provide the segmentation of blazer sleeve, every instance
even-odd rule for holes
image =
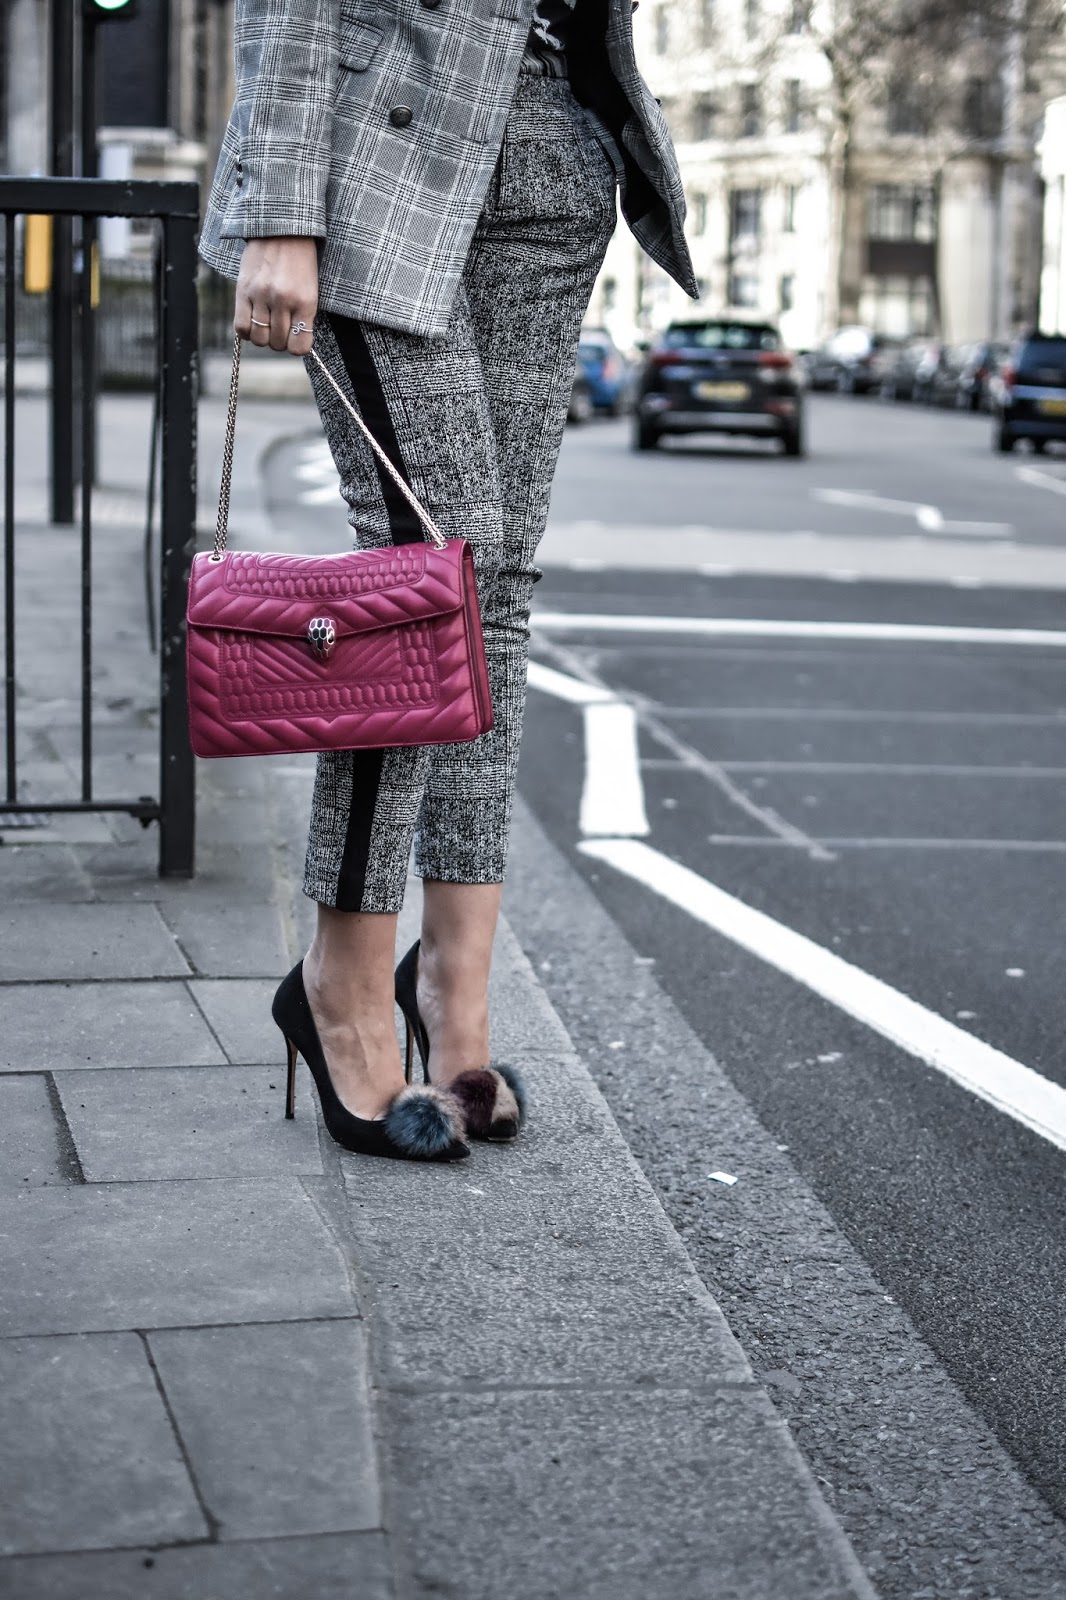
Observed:
[[[332,112],[338,54],[339,0],[236,0],[234,22],[236,95],[234,117],[238,144],[233,183],[219,230],[223,237],[246,239],[279,236],[326,237],[326,191],[331,156]]]

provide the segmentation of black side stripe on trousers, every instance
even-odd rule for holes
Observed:
[[[385,752],[378,749],[351,751],[352,795],[336,889],[336,909],[354,912],[362,909],[372,833]],[[328,318],[361,415],[371,432],[403,479],[409,482],[386,397],[360,322],[331,313]],[[386,470],[374,457],[394,543],[421,542],[425,537],[422,525]]]
[[[410,488],[408,475],[401,453],[388,403],[362,327],[358,321],[330,313],[328,318],[363,419],[392,464]],[[424,541],[425,535],[422,524],[386,470],[374,457],[390,524],[394,544]]]

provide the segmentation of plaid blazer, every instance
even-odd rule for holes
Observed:
[[[273,236],[309,236],[319,239],[319,296],[322,309],[424,335],[444,334],[476,223],[495,167],[530,25],[531,0],[235,0],[236,101],[223,141],[199,246],[203,259],[229,278],[236,278],[245,239]],[[644,249],[694,297],[698,292],[683,232],[685,201],[669,130],[635,63],[630,0],[580,0],[569,70],[578,96],[601,120],[620,180],[622,211]]]

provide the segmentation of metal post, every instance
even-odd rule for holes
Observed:
[[[168,216],[164,222],[161,403],[162,423],[160,656],[161,762],[160,789],[160,876],[191,877],[194,871],[195,765],[189,744],[185,675],[185,600],[196,535],[196,489],[195,476],[198,316],[197,295],[196,218]]]
[[[51,520],[58,524],[73,524],[76,474],[74,416],[74,293],[72,247],[72,219],[68,216],[56,216],[53,228],[53,259],[51,305]],[[74,52],[75,0],[52,0],[51,107],[51,163],[54,176],[71,177],[75,169],[75,91]]]
[[[91,302],[92,278],[89,256],[93,231],[89,218],[81,218],[81,270],[79,304],[81,381],[79,389],[81,420],[80,452],[82,465],[81,506],[81,792],[84,802],[93,799],[92,758],[92,481],[91,467],[94,453],[95,416],[93,341],[95,329]]]
[[[5,789],[7,802],[14,803],[17,798],[16,747],[15,564],[14,560],[15,526],[14,518],[15,502],[15,258],[16,241],[15,215],[9,211],[5,216],[4,311],[4,587],[5,629],[4,653],[6,774]]]

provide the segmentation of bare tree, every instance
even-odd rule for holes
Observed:
[[[925,134],[935,187],[948,160],[982,140],[987,149],[994,144],[1004,165],[1016,156],[1028,90],[1034,99],[1048,77],[1061,80],[1061,53],[1053,48],[1062,38],[1066,13],[1060,0],[825,0],[811,9],[810,33],[830,68],[828,111],[831,124],[828,149],[836,272],[831,275],[830,291],[838,300],[829,310],[831,321],[855,312],[856,286],[847,281],[846,244],[849,209],[853,201],[855,132],[860,118],[870,109],[887,109],[894,94],[908,100],[916,118],[912,131]],[[987,126],[981,126],[981,110],[967,103],[975,84],[989,85]]]

